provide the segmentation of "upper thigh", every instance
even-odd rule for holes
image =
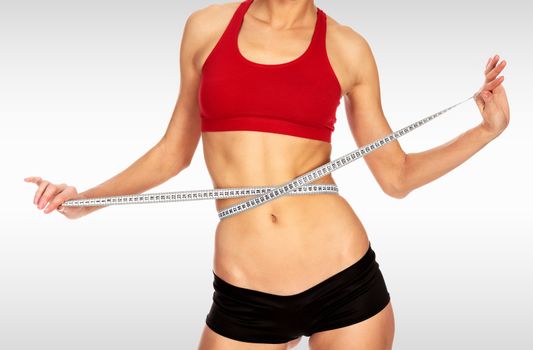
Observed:
[[[285,350],[289,349],[289,343],[277,344],[254,343],[238,341],[230,338],[225,337],[213,331],[205,324],[204,327],[199,344],[198,350]]]
[[[313,333],[309,339],[309,346],[310,350],[391,350],[395,330],[394,315],[391,302],[389,302],[384,309],[375,315],[363,321],[345,327]]]

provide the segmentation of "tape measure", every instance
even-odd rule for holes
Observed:
[[[462,101],[417,121],[390,134],[331,161],[315,168],[287,182],[277,186],[242,187],[184,191],[151,193],[102,197],[75,199],[65,201],[60,205],[73,207],[88,206],[104,206],[126,204],[135,204],[212,199],[232,198],[257,195],[253,198],[222,209],[218,214],[220,220],[240,213],[266,203],[284,195],[295,195],[317,193],[338,193],[338,187],[334,184],[308,184],[362,157],[399,138],[463,103],[475,97],[477,93]]]

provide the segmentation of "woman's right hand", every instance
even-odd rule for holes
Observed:
[[[35,193],[33,202],[39,210],[44,208],[44,213],[47,214],[57,209],[61,214],[70,219],[77,219],[87,214],[86,207],[71,207],[67,206],[65,207],[61,205],[64,202],[71,199],[84,198],[78,194],[77,189],[73,186],[69,186],[65,183],[59,184],[54,184],[39,177],[27,177],[23,181],[35,183],[38,187]]]

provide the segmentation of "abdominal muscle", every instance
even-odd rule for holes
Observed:
[[[344,197],[332,192],[300,195],[284,195],[254,208],[223,219],[218,223],[215,234],[215,248],[213,272],[227,282],[237,286],[278,295],[294,295],[311,287],[349,266],[362,257],[368,248],[369,242],[363,225]],[[249,131],[230,131],[226,132],[203,132],[202,137],[205,161],[215,188],[281,185],[296,177],[330,161],[331,143],[287,135]],[[251,196],[215,200],[217,211],[252,198]],[[318,184],[335,184],[334,178],[329,174],[312,182]]]

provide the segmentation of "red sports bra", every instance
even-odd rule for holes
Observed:
[[[221,131],[248,130],[284,134],[330,142],[336,119],[336,110],[339,105],[342,94],[341,87],[328,58],[326,51],[326,14],[317,6],[317,18],[311,42],[305,52],[292,61],[278,64],[264,64],[253,62],[245,58],[239,50],[237,40],[245,12],[254,0],[244,0],[239,5],[222,35],[208,56],[203,66],[198,96],[201,120],[201,131]]]

